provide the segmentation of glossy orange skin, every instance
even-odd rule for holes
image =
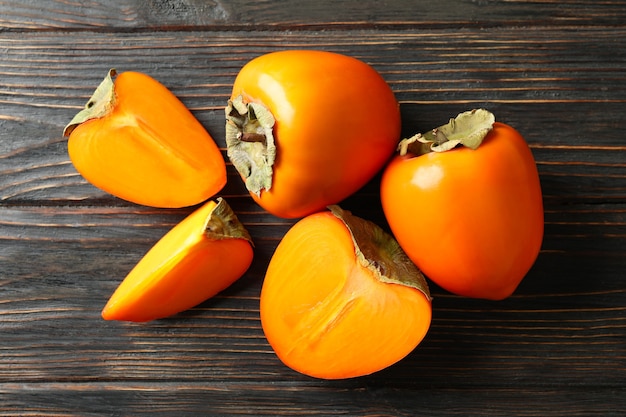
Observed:
[[[258,102],[268,108],[275,118],[274,134],[277,152],[271,189],[252,196],[258,204],[274,215],[286,218],[297,218],[322,210],[328,205],[337,203],[355,192],[369,181],[388,162],[399,140],[401,124],[399,106],[393,92],[385,81],[372,67],[354,58],[324,51],[289,50],[270,53],[252,60],[242,68],[234,83],[232,98],[242,95],[246,101]]]
[[[148,75],[131,71],[119,74],[114,81],[116,101],[110,113],[104,117],[89,120],[79,125],[71,132],[68,142],[68,152],[73,165],[82,176],[93,185],[111,194],[128,201],[147,206],[174,208],[194,205],[203,202],[221,190],[226,182],[226,167],[224,159],[214,140],[186,107],[164,86]]]
[[[344,223],[326,211],[307,216],[295,224],[284,236],[270,261],[263,284],[260,301],[260,317],[265,336],[277,355],[285,365],[303,374],[322,379],[341,379],[367,375],[390,366],[405,357],[422,341],[430,326],[432,311],[430,298],[417,289],[403,285],[382,282],[375,278],[372,272],[357,262],[351,237]]]
[[[401,247],[426,276],[449,292],[468,297],[498,300],[506,298],[513,293],[536,260],[542,243],[544,227],[544,215],[541,189],[536,165],[530,149],[520,134],[510,126],[497,122],[477,150],[460,147],[447,152],[421,155],[396,156],[384,170],[381,185],[381,201],[389,226]]]
[[[203,233],[206,220],[216,206],[215,201],[209,201],[178,224],[159,240],[144,256],[124,279],[113,294],[102,311],[102,317],[106,320],[144,322],[171,316],[191,308],[212,297],[232,284],[244,274],[251,264],[253,257],[253,250],[250,242],[244,239],[210,239]]]

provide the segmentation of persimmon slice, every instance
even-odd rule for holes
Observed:
[[[214,140],[182,102],[162,84],[146,74],[129,71],[116,75],[116,70],[111,70],[96,90],[84,109],[77,114],[65,128],[64,135],[69,136],[68,152],[75,169],[91,184],[117,197],[145,206],[176,208],[202,203],[219,192],[226,183],[226,169],[224,157]]]
[[[332,205],[331,210],[310,215],[297,222],[284,236],[273,255],[267,270],[261,294],[260,309],[262,326],[268,341],[282,362],[298,372],[318,378],[333,379],[356,377],[373,373],[394,364],[413,351],[425,336],[430,326],[432,311],[430,294],[424,276],[410,261],[393,238],[373,223],[359,218]]]
[[[102,311],[102,317],[107,320],[114,320],[143,322],[170,316],[191,308],[222,291],[243,275],[249,267],[253,258],[252,239],[225,200],[218,198],[217,202],[209,201],[178,224],[158,241],[135,266],[115,291]]]

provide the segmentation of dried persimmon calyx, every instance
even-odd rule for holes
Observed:
[[[408,257],[394,238],[385,232],[376,224],[353,215],[348,211],[341,209],[337,204],[328,207],[331,212],[344,223],[352,237],[357,258],[362,265],[372,271],[376,278],[382,282],[404,285],[414,288],[422,292],[427,298],[431,299],[430,293],[426,279],[420,270]]]
[[[65,136],[69,136],[76,126],[88,120],[102,117],[109,113],[115,104],[115,96],[114,81],[113,79],[117,73],[115,69],[110,69],[106,76],[96,89],[91,97],[82,110],[77,113],[64,129],[63,134]]]

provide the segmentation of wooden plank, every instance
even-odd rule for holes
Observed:
[[[513,125],[524,134],[536,155],[547,199],[563,203],[567,199],[594,202],[600,200],[625,202],[626,172],[622,155],[626,145],[621,133],[626,129],[624,118],[614,118],[612,109],[625,103],[626,31],[590,29],[582,32],[566,30],[545,30],[533,35],[522,29],[504,31],[435,31],[415,34],[363,31],[335,33],[331,36],[314,32],[286,35],[277,40],[272,34],[256,33],[254,48],[249,43],[249,34],[214,33],[210,40],[203,39],[199,33],[173,32],[156,37],[139,34],[93,34],[86,40],[71,39],[62,34],[35,35],[24,41],[19,34],[5,34],[0,40],[0,45],[7,53],[0,70],[0,171],[4,178],[0,185],[0,200],[7,202],[53,200],[81,201],[107,199],[106,195],[86,184],[71,166],[61,134],[63,127],[86,101],[109,67],[147,72],[163,82],[189,106],[224,151],[225,146],[223,109],[238,69],[252,57],[272,50],[297,47],[326,49],[351,54],[372,64],[389,81],[401,104],[405,136],[442,124],[458,112],[479,106],[489,107],[500,120]],[[224,195],[245,194],[234,170],[229,166],[229,182]],[[146,55],[139,63],[136,54]]]
[[[498,417],[505,415],[532,417],[570,416],[581,417],[595,416],[612,417],[622,416],[626,410],[623,398],[626,393],[622,388],[612,391],[574,387],[566,390],[556,388],[519,390],[507,386],[487,391],[479,389],[427,388],[417,391],[410,388],[398,389],[376,384],[364,388],[358,384],[334,383],[307,384],[303,389],[285,385],[276,385],[274,389],[251,386],[242,382],[216,386],[210,384],[182,385],[162,382],[145,385],[131,385],[121,388],[89,383],[79,384],[76,390],[63,384],[56,384],[48,390],[43,390],[38,385],[24,384],[24,391],[11,387],[3,392],[7,411],[27,415],[63,416],[78,415],[85,417],[112,415],[154,416],[191,415],[199,409],[198,415],[227,416],[253,415],[258,416],[352,416],[356,415],[379,416],[413,416],[418,409],[421,417],[441,416],[489,416]],[[611,404],[611,410],[597,410],[596,404]],[[28,405],[24,406],[20,398],[28,398]],[[282,394],[278,400],[275,394],[279,389]]]
[[[279,363],[264,339],[258,316],[259,295],[265,268],[278,241],[289,226],[289,221],[270,222],[270,217],[259,212],[241,212],[241,201],[234,201],[243,221],[250,229],[258,248],[253,266],[247,275],[219,296],[173,318],[143,325],[103,322],[98,314],[119,281],[161,235],[180,219],[183,213],[125,207],[28,207],[4,209],[0,250],[4,266],[0,297],[0,320],[5,331],[0,359],[0,384],[20,380],[23,384],[59,380],[67,382],[104,381],[114,385],[170,378],[190,384],[199,379],[217,381],[244,380],[262,385],[270,381],[291,381],[297,385],[302,379]],[[466,386],[568,386],[573,385],[622,386],[624,371],[624,330],[626,326],[626,291],[621,278],[626,266],[623,250],[626,234],[615,236],[615,226],[624,230],[624,211],[611,208],[594,213],[570,209],[568,220],[559,213],[548,214],[548,234],[538,262],[514,296],[504,302],[488,302],[452,296],[432,285],[435,314],[430,332],[421,346],[400,364],[371,378],[399,388],[411,381],[412,386],[460,388]],[[589,241],[604,245],[602,251],[584,247]],[[600,226],[588,220],[600,216]],[[577,226],[555,230],[569,223]],[[412,382],[412,375],[420,375],[420,380]],[[509,380],[514,369],[516,381]]]
[[[545,0],[541,1],[513,0],[508,1],[440,0],[436,4],[426,1],[394,0],[382,2],[373,0],[330,2],[315,0],[306,0],[295,2],[287,0],[260,1],[242,0],[157,0],[153,1],[127,0],[76,2],[69,3],[59,0],[8,0],[1,3],[0,28],[18,30],[85,29],[100,31],[109,31],[113,29],[153,29],[164,30],[205,27],[209,29],[226,27],[245,29],[251,27],[263,27],[269,29],[284,29],[366,27],[420,28],[427,27],[507,27],[524,25],[573,26],[621,25],[626,19],[626,2],[619,0],[604,1],[582,0]]]

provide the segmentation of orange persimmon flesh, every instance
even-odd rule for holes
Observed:
[[[210,201],[191,214],[172,229],[155,244],[123,280],[102,311],[102,317],[107,320],[113,320],[143,322],[170,316],[193,307],[222,291],[242,276],[249,267],[253,258],[253,251],[250,237],[224,200],[218,198],[218,202]]]
[[[225,161],[215,141],[182,102],[162,84],[146,74],[128,71],[115,76],[115,70],[111,71],[94,94],[84,110],[75,117],[66,128],[64,134],[68,137],[68,153],[75,168],[91,184],[117,197],[146,206],[174,208],[194,205],[206,201],[222,189],[226,182]]]
[[[423,291],[408,285],[382,280],[358,258],[350,231],[343,221],[330,212],[326,211],[308,216],[296,223],[283,238],[270,262],[262,289],[260,307],[262,326],[268,341],[282,362],[300,373],[323,379],[339,379],[367,375],[392,365],[407,355],[422,341],[430,325],[432,311],[430,298],[425,281]],[[377,264],[383,272],[392,266],[383,262]]]

